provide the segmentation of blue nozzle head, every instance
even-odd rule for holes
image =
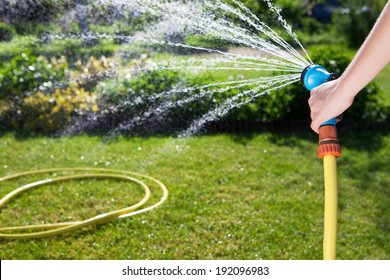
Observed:
[[[308,66],[302,71],[301,76],[301,81],[307,90],[311,91],[311,90],[320,85],[326,82],[333,80],[337,78],[337,75],[328,72],[323,66],[314,64]],[[336,119],[334,118],[324,123],[320,126],[331,125],[335,126],[336,124]]]
[[[315,64],[307,66],[302,72],[301,75],[301,80],[305,87],[307,89],[310,91],[316,87],[326,82],[334,79],[335,75],[331,73],[328,72],[323,66]]]

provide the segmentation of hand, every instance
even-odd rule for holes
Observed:
[[[315,88],[311,91],[311,95],[309,99],[309,104],[311,112],[311,120],[312,118],[311,128],[317,133],[320,126],[323,123],[342,114],[347,108],[351,106],[353,99],[351,100],[348,94],[343,93],[339,86],[339,79],[327,82]]]

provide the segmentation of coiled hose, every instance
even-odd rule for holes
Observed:
[[[42,224],[7,227],[0,228],[0,239],[20,239],[41,238],[53,236],[70,232],[83,227],[99,223],[109,222],[115,219],[119,219],[128,217],[147,212],[158,207],[166,201],[168,197],[168,190],[164,184],[155,178],[145,175],[133,172],[122,170],[117,170],[101,168],[54,168],[50,169],[44,169],[24,172],[10,175],[0,178],[0,183],[9,180],[31,175],[55,172],[78,172],[82,171],[87,173],[81,174],[64,176],[50,179],[46,179],[30,183],[22,186],[12,191],[3,197],[0,201],[0,208],[9,201],[19,194],[35,187],[51,184],[58,182],[77,179],[94,178],[105,178],[130,181],[139,184],[144,190],[144,196],[139,202],[133,205],[120,209],[101,214],[85,220],[68,222],[64,222],[49,224]],[[142,208],[151,196],[151,191],[149,187],[142,179],[146,179],[152,181],[160,187],[162,191],[162,196],[158,202],[148,207]]]

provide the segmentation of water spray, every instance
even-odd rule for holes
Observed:
[[[337,169],[336,158],[341,157],[341,149],[338,141],[336,123],[336,119],[334,118],[322,124],[319,129],[319,145],[317,151],[318,157],[324,160],[324,183],[325,187],[324,222],[323,258],[326,260],[332,260],[336,259],[337,220],[338,203],[337,188]],[[323,66],[314,64],[308,66],[302,71],[301,80],[306,89],[311,90],[320,85],[326,82],[336,79],[336,75],[327,71]]]

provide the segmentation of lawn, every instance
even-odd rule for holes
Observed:
[[[133,171],[153,176],[165,183],[169,190],[169,198],[162,206],[150,212],[105,224],[90,227],[57,237],[22,241],[0,241],[0,259],[322,259],[323,190],[322,161],[316,158],[316,135],[301,132],[279,134],[265,133],[249,135],[206,135],[180,139],[165,137],[137,138],[113,138],[82,136],[53,138],[49,137],[33,137],[25,138],[12,134],[3,134],[0,138],[0,176],[33,169],[61,167],[100,167]],[[388,172],[390,153],[390,136],[368,133],[356,133],[340,130],[343,155],[339,160],[339,216],[338,259],[390,259],[389,231],[390,179]],[[68,221],[119,208],[137,201],[141,194],[136,186],[129,188],[119,181],[86,179],[41,187],[21,195],[1,209],[0,226],[49,222]],[[0,187],[1,196],[21,183],[38,179],[34,176],[20,181],[3,182]]]

